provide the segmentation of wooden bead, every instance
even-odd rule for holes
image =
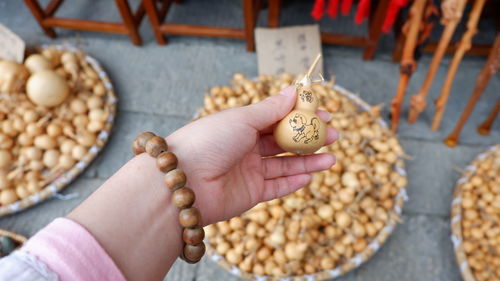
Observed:
[[[145,152],[145,148],[146,142],[150,139],[155,136],[155,134],[151,132],[144,132],[140,134],[139,134],[134,141],[132,147],[134,154],[136,154],[137,155],[142,153]]]
[[[163,152],[167,151],[168,147],[166,142],[164,138],[158,136],[154,136],[147,141],[145,146],[145,150],[150,156],[155,157],[156,157]]]
[[[159,154],[157,158],[157,166],[162,172],[166,173],[176,168],[177,166],[177,157],[171,152],[164,152],[160,154]]]
[[[172,196],[172,201],[173,205],[180,209],[183,209],[191,207],[195,200],[195,194],[190,188],[184,187],[179,189],[175,190]]]
[[[184,186],[186,183],[186,176],[184,172],[180,169],[174,169],[165,174],[164,181],[165,185],[171,190],[173,191]]]
[[[199,224],[201,220],[201,216],[199,210],[194,207],[190,207],[192,208],[182,209],[179,214],[179,222],[181,226],[187,228],[191,228]]]
[[[201,226],[197,226],[193,228],[184,228],[183,233],[183,239],[185,243],[190,245],[194,245],[198,244],[202,242],[205,236],[204,230]]]
[[[200,244],[192,245],[185,245],[183,252],[185,260],[190,263],[195,263],[199,261],[203,256],[205,252],[205,247],[204,243],[198,243]]]

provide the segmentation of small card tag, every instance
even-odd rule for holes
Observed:
[[[316,56],[321,52],[321,45],[319,27],[318,25],[306,25],[280,28],[256,28],[255,34],[256,40],[256,47],[258,59],[258,70],[259,74],[268,74],[275,75],[287,72],[295,75],[306,72]],[[321,60],[313,73],[313,76],[319,72],[323,73],[323,61]]]
[[[24,58],[25,46],[25,42],[16,34],[6,27],[0,23],[0,59],[10,60],[22,63]]]

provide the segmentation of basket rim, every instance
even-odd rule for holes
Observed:
[[[230,273],[246,280],[267,281],[320,281],[339,277],[351,271],[360,266],[371,258],[385,242],[392,233],[396,226],[402,213],[404,202],[408,200],[406,186],[401,188],[398,194],[394,197],[395,201],[394,207],[389,213],[389,218],[387,223],[372,240],[364,250],[357,254],[342,265],[330,270],[321,271],[311,274],[297,276],[279,277],[254,275],[254,274],[243,272],[237,267],[227,262],[222,255],[219,255],[211,245],[206,237],[205,239],[208,259],[210,259]],[[350,99],[364,111],[369,110],[372,106],[363,100],[357,95],[338,85],[333,85],[333,89]],[[400,157],[394,168],[397,172],[406,177],[406,172],[403,158]],[[395,136],[389,129],[388,125],[383,118],[379,117],[376,119],[382,127]]]
[[[38,204],[54,196],[59,195],[59,191],[63,189],[84,171],[96,157],[105,145],[110,137],[117,111],[117,104],[118,100],[113,86],[109,77],[100,64],[95,58],[87,54],[85,51],[70,44],[44,44],[34,48],[40,50],[52,48],[59,50],[69,51],[73,53],[79,53],[89,64],[96,73],[106,89],[106,96],[104,108],[110,114],[104,124],[104,128],[97,134],[96,143],[89,148],[85,156],[70,169],[65,171],[39,191],[25,198],[4,206],[0,206],[0,217],[11,215]]]
[[[27,241],[28,240],[26,237],[22,235],[6,229],[0,228],[0,236],[8,236],[17,242],[21,245]]]
[[[479,154],[466,166],[456,184],[452,200],[451,208],[450,227],[452,232],[451,237],[454,249],[455,257],[459,266],[462,277],[465,281],[476,281],[476,280],[469,266],[466,254],[463,248],[462,223],[462,204],[461,206],[463,192],[462,185],[467,182],[476,170],[478,164],[485,158],[496,151],[500,149],[500,143],[491,146]]]

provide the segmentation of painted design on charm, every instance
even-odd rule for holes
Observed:
[[[313,117],[308,125],[307,119],[303,114],[296,113],[289,121],[290,125],[294,131],[298,133],[292,138],[296,142],[300,142],[303,140],[304,144],[307,144],[312,141],[319,139],[319,130],[320,124],[318,118]]]
[[[312,103],[313,101],[313,99],[312,92],[308,91],[303,91],[300,93],[300,97],[303,102],[307,102]]]

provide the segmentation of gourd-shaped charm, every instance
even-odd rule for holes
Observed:
[[[295,107],[285,118],[280,121],[274,131],[274,138],[279,147],[286,151],[301,154],[306,154],[315,152],[320,148],[325,145],[326,135],[326,125],[315,113],[319,104],[318,96],[312,90],[311,85],[313,82],[310,76],[322,55],[318,55],[305,76],[300,80],[296,82],[297,99]]]

